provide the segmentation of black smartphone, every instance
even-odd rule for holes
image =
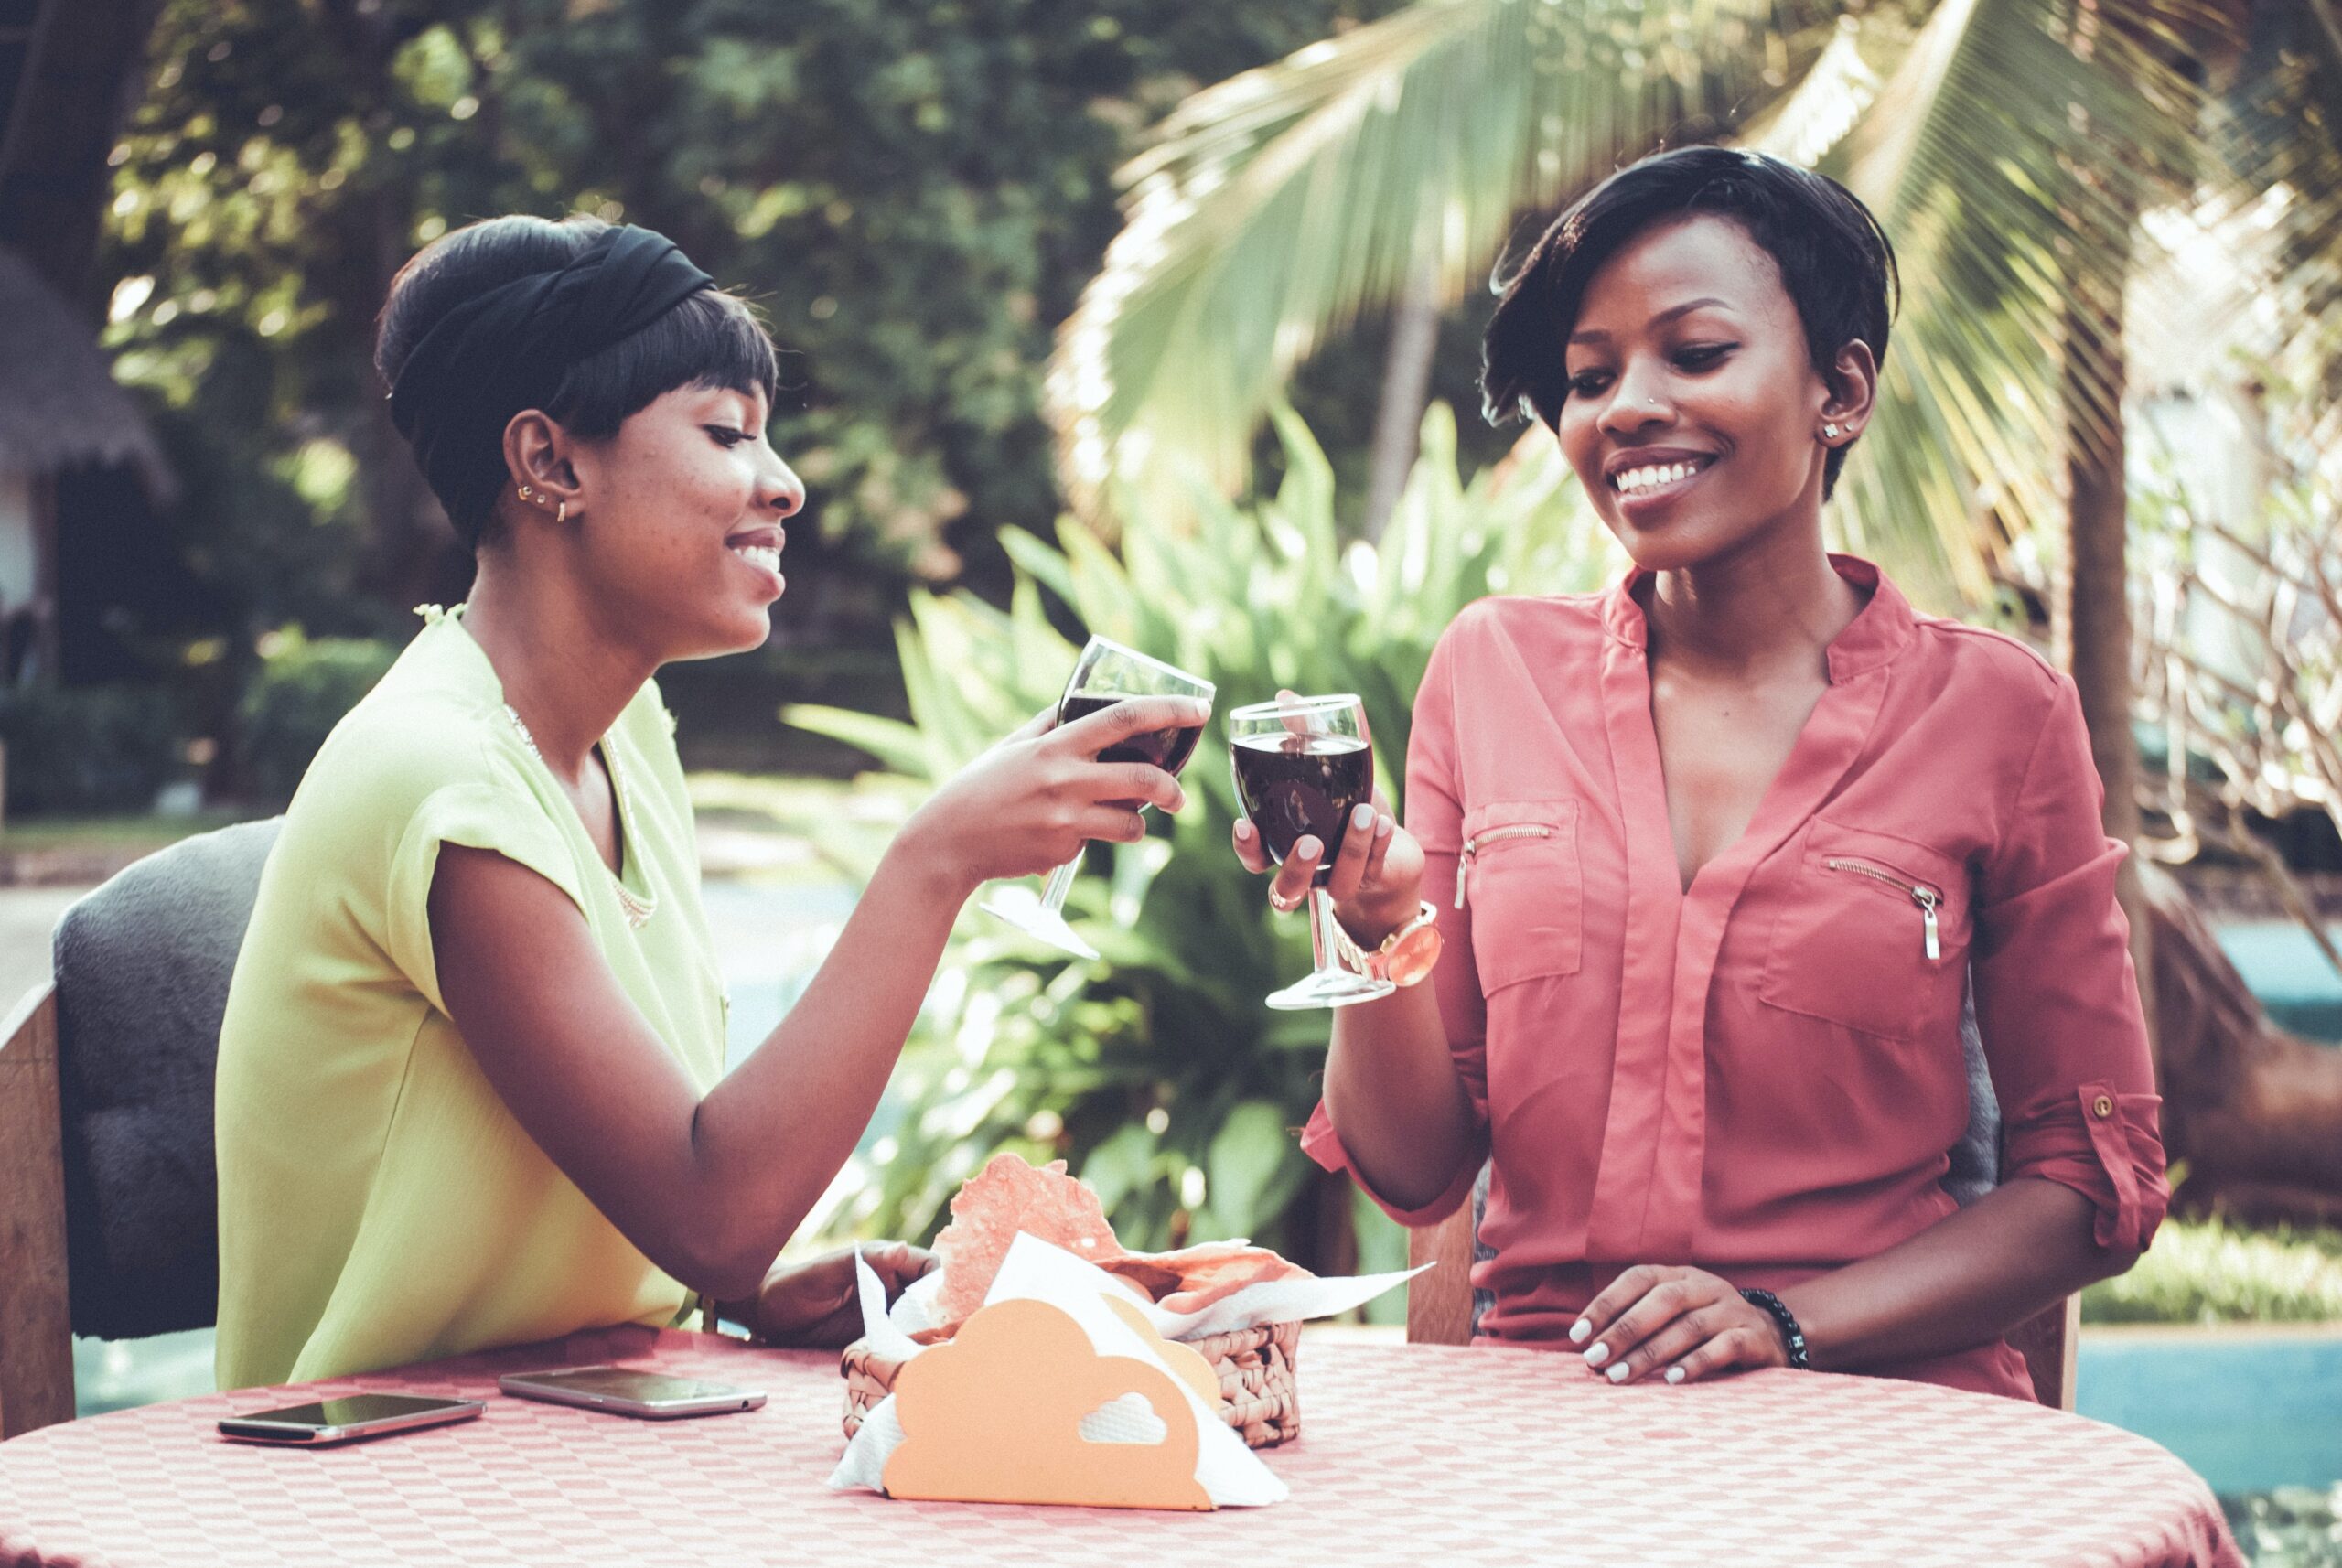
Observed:
[[[440,1399],[392,1394],[365,1393],[223,1418],[217,1424],[223,1436],[249,1442],[314,1446],[348,1442],[478,1418],[486,1408],[484,1401]]]

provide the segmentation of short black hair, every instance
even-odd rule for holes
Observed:
[[[1569,390],[1563,349],[1591,279],[1605,263],[1647,229],[1696,213],[1731,220],[1774,259],[1806,332],[1812,365],[1826,374],[1843,343],[1860,338],[1883,366],[1899,286],[1892,244],[1869,209],[1836,181],[1757,152],[1700,145],[1650,156],[1617,172],[1575,202],[1547,229],[1512,278],[1499,285],[1500,299],[1484,335],[1481,383],[1485,416],[1497,424],[1520,413],[1552,425]],[[1830,495],[1852,444],[1832,448],[1824,466],[1824,497]]]
[[[566,371],[543,410],[581,438],[596,440],[614,435],[624,420],[670,391],[687,386],[764,392],[769,405],[779,388],[778,354],[769,334],[751,306],[736,295],[708,287],[691,295],[643,329],[581,360]],[[586,251],[612,225],[584,214],[560,221],[514,215],[480,220],[453,231],[419,252],[394,277],[378,324],[374,360],[385,385],[393,385],[415,346],[451,308],[482,292],[518,278],[559,269]],[[441,495],[452,524],[467,549],[493,537],[493,507],[468,516],[467,504]]]

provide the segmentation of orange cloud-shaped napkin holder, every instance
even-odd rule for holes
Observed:
[[[1099,1354],[1082,1326],[1067,1312],[1038,1300],[1013,1299],[988,1305],[969,1317],[951,1341],[932,1347],[901,1367],[893,1392],[905,1437],[884,1466],[884,1489],[897,1498],[1206,1510],[1215,1506],[1195,1477],[1199,1441],[1193,1407],[1172,1375],[1143,1359]],[[1160,1443],[1096,1442],[1082,1436],[1081,1423],[1095,1411],[1133,1395],[1144,1400],[1166,1431]],[[1174,1352],[1187,1349],[1152,1337],[1154,1345]]]

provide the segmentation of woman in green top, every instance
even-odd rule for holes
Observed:
[[[427,621],[385,680],[335,730],[300,786],[264,875],[223,1023],[217,1094],[221,1268],[218,1377],[222,1387],[319,1378],[620,1323],[673,1323],[696,1292],[773,1340],[841,1343],[854,1324],[849,1257],[784,1269],[773,1261],[853,1148],[880,1095],[964,897],[985,879],[1035,874],[1072,857],[1084,839],[1137,840],[1140,801],[1176,811],[1184,798],[1169,774],[1096,757],[1127,733],[1204,719],[1200,703],[1134,700],[1058,730],[1037,718],[943,786],[903,829],[798,1006],[736,1070],[723,1074],[725,996],[700,903],[691,811],[654,673],[665,662],[757,648],[768,635],[784,529],[804,492],[764,436],[776,376],[774,348],[752,315],[655,233],[589,221],[502,218],[459,230],[420,253],[393,282],[376,349],[397,423],[479,568],[467,603]],[[926,1261],[899,1247],[878,1259],[897,1286]]]

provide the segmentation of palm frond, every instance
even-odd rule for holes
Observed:
[[[1224,492],[1241,485],[1256,425],[1292,371],[1318,344],[1430,270],[1446,304],[1476,286],[1520,212],[1544,208],[1663,143],[1707,136],[1780,96],[1832,38],[1821,0],[1421,0],[1410,8],[1199,93],[1173,115],[1155,147],[1123,172],[1129,188],[1126,225],[1060,336],[1045,393],[1076,508],[1091,511],[1118,478],[1151,505],[1180,500],[1190,467]]]
[[[2242,325],[2303,402],[2322,411],[2303,434],[2311,448],[2330,452],[2342,443],[2342,10],[2330,0],[2304,0],[2300,5],[2265,4],[2255,8],[2236,83],[2218,108],[2216,145],[2226,183],[2215,198],[2215,220],[2261,287],[2257,292],[2258,320]]]
[[[2056,529],[2063,518],[2058,473],[2069,434],[2100,443],[2118,430],[2122,365],[2069,330],[2077,298],[2117,297],[2139,245],[2138,215],[2195,173],[2198,161],[2197,91],[2172,64],[2176,38],[2206,19],[2189,0],[2132,0],[2086,12],[2064,0],[1943,0],[1905,53],[1901,65],[1848,137],[1821,165],[1870,203],[1898,246],[1904,306],[1882,379],[1880,411],[1848,471],[1839,521],[1852,543],[1890,561],[1923,596],[1975,600],[1987,592],[1993,558],[2010,537]]]

